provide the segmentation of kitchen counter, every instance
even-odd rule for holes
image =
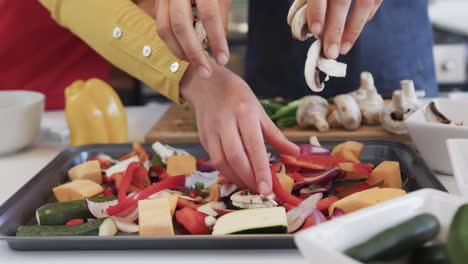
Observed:
[[[299,252],[293,249],[285,250],[182,250],[178,251],[162,250],[134,251],[79,251],[31,252],[12,251],[5,242],[0,242],[0,263],[45,263],[49,264],[56,263],[98,263],[102,264],[133,263],[137,264],[144,263],[201,263],[205,264],[212,263],[266,263],[270,264],[281,263],[295,264],[296,263],[306,263]],[[63,111],[53,111],[44,113],[43,120],[43,131],[34,144],[21,152],[5,156],[0,156],[0,166],[2,178],[0,186],[0,203],[4,202],[59,153],[68,147],[59,136],[51,136],[49,132],[45,132],[50,125],[57,131],[66,127]],[[129,141],[142,141],[145,134],[167,109],[170,104],[150,104],[143,107],[130,107],[126,109],[129,123]],[[451,193],[458,193],[452,176],[437,175],[439,179]]]

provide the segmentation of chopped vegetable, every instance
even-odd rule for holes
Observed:
[[[148,200],[142,200],[138,201],[138,205],[139,233],[142,236],[174,236],[174,231],[172,221],[172,217],[170,207],[169,200],[166,196],[161,198],[154,199]]]
[[[93,181],[89,180],[74,180],[74,181],[63,184],[57,187],[53,188],[53,192],[56,198],[59,202],[63,202],[75,200],[81,200],[87,197],[92,197],[102,192],[103,190],[102,186]]]
[[[330,197],[326,197],[318,201],[316,207],[319,211],[324,212],[324,211],[328,211],[328,208],[335,202],[339,200],[339,198],[335,196],[328,196]]]
[[[169,175],[169,176],[184,175],[188,176],[192,174],[192,173],[196,171],[196,161],[194,157],[190,155],[174,155],[170,157],[169,157],[167,161],[167,170],[166,170]]]
[[[67,225],[45,226],[20,226],[17,231],[16,236],[29,236],[33,237],[42,236],[114,236],[117,232],[117,228],[114,221],[110,218],[106,218],[104,219],[99,219],[89,222],[77,225]]]
[[[298,206],[301,202],[302,200],[299,198],[295,196],[284,190],[279,181],[278,177],[276,173],[279,169],[280,165],[279,164],[275,164],[270,167],[272,175],[273,191],[278,199],[282,201],[290,204],[294,206]]]
[[[76,225],[83,224],[84,222],[84,220],[82,219],[72,219],[65,223],[65,225]]]
[[[176,219],[179,223],[183,225],[186,230],[191,234],[196,235],[200,235],[209,234],[210,232],[208,228],[205,223],[205,219],[208,215],[204,213],[197,211],[192,208],[188,207],[184,207],[176,212]]]
[[[198,192],[202,191],[201,190],[205,189],[205,187],[203,183],[202,182],[199,182],[195,183],[195,190]]]
[[[71,181],[79,179],[84,180],[90,180],[100,184],[102,183],[102,179],[101,166],[99,161],[97,160],[92,160],[72,167],[68,172],[68,174]]]

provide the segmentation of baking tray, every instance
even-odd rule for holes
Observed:
[[[143,237],[132,235],[109,237],[87,236],[65,237],[15,237],[16,229],[21,225],[35,224],[35,210],[46,203],[53,201],[52,188],[67,181],[67,172],[71,167],[84,162],[90,157],[94,156],[100,152],[104,152],[114,157],[118,157],[124,152],[128,152],[132,150],[131,144],[96,144],[71,148],[62,152],[0,207],[0,240],[5,240],[12,249],[17,250],[113,250],[136,249],[263,249],[294,248],[293,235],[231,235],[227,236],[193,235],[178,235],[170,237]],[[405,144],[390,141],[378,140],[363,140],[365,145],[361,158],[362,162],[376,165],[385,160],[399,161],[406,190],[412,191],[424,188],[432,188],[447,191],[433,174],[422,159],[415,151]],[[208,156],[199,143],[176,143],[170,145],[186,150],[198,158]],[[329,148],[333,147],[341,141],[323,141],[322,145]],[[153,153],[150,143],[142,145],[151,153]]]

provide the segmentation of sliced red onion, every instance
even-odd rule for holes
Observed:
[[[216,171],[216,169],[212,163],[210,162],[212,161],[207,161],[202,163],[197,166],[197,170],[201,172],[212,172]]]
[[[237,186],[234,184],[220,184],[220,198],[227,197],[233,193],[233,192],[237,190]]]
[[[146,199],[152,199],[160,197],[169,196],[175,194],[180,194],[181,192],[174,190],[167,189],[160,191],[154,194],[153,194]]]
[[[323,185],[315,185],[315,189],[314,187],[312,191],[310,188],[310,186],[300,189],[299,193],[302,194],[308,194],[323,193],[329,191],[332,185],[333,180],[329,180],[328,183],[327,183]]]
[[[304,177],[304,181],[300,182],[296,182],[293,187],[294,191],[301,188],[305,186],[307,186],[324,183],[325,182],[330,181],[334,178],[339,174],[339,169],[337,168],[333,168],[318,175],[313,177]]]
[[[219,208],[213,208],[213,210],[219,215],[217,216],[222,216],[229,213],[236,211],[236,210],[223,209]]]
[[[334,208],[333,211],[331,218],[333,219],[334,218],[339,217],[344,215],[344,211],[342,209],[338,208]]]
[[[218,213],[213,209],[225,209],[227,208],[225,204],[222,202],[211,202],[198,207],[197,211],[202,212],[210,216],[214,216],[212,217],[218,216]]]
[[[217,178],[220,172],[216,171],[210,172],[206,172],[194,171],[190,176],[186,177],[185,186],[186,187],[191,188],[195,188],[195,184],[198,183],[203,183],[205,188],[207,189],[208,188],[217,182]]]
[[[118,200],[116,199],[111,201],[105,202],[94,202],[90,200],[87,198],[85,198],[85,202],[87,206],[88,209],[93,216],[99,219],[103,218],[108,217],[106,210],[109,207],[118,204]]]
[[[316,225],[327,221],[326,217],[323,215],[324,214],[317,209],[315,207],[314,209],[310,215],[314,221]]]
[[[310,196],[310,197],[303,201],[296,207],[292,209],[287,212],[288,233],[292,233],[298,229],[303,225],[306,218],[316,209],[316,205],[319,200],[323,197],[323,193],[317,193]]]
[[[111,217],[114,221],[116,223],[118,230],[127,233],[134,233],[139,232],[139,225],[136,224],[132,222],[128,222],[121,217],[115,216],[111,216]]]
[[[323,156],[329,156],[330,154],[330,150],[323,147],[309,144],[301,144],[300,146],[299,144],[300,150],[300,154],[318,155]]]

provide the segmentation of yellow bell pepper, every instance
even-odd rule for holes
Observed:
[[[117,94],[110,85],[100,79],[92,78],[87,81],[77,80],[65,89],[65,99],[66,97],[65,110],[66,118],[70,132],[70,144],[74,146],[99,143],[120,143],[127,142],[128,138],[128,127],[126,113],[121,101]]]

